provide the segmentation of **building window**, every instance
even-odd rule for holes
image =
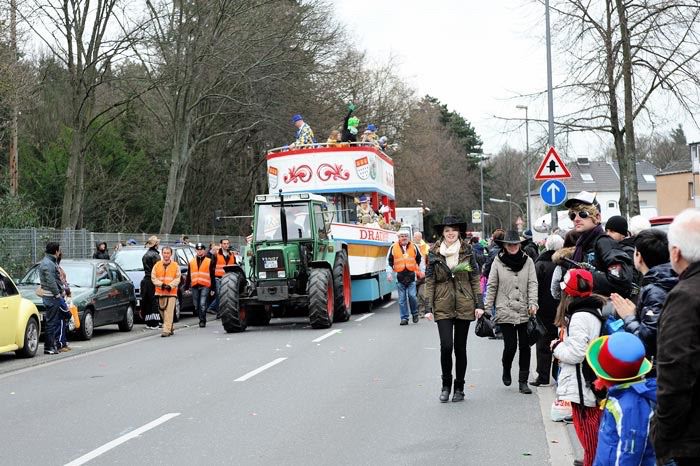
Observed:
[[[654,175],[648,174],[644,174],[643,176],[644,180],[648,183],[655,183],[655,179]]]
[[[615,201],[609,201],[607,205],[607,207],[611,209],[615,209],[617,206],[617,202]]]
[[[580,175],[583,181],[587,183],[591,183],[594,182],[592,175],[588,173],[581,173]]]
[[[694,183],[692,182],[688,182],[688,199],[693,200],[695,199],[695,192]]]

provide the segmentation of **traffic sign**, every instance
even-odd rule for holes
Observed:
[[[545,204],[551,206],[556,206],[561,204],[566,199],[567,193],[567,189],[563,182],[556,180],[548,180],[542,184],[540,188],[540,196]]]
[[[481,211],[479,210],[472,210],[472,223],[476,224],[477,223],[481,223],[481,216],[482,218]]]
[[[534,179],[539,180],[562,179],[567,178],[571,178],[571,174],[556,151],[554,147],[550,147],[546,156],[540,165],[535,175]]]

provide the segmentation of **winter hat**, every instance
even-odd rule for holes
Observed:
[[[626,236],[629,234],[628,227],[628,223],[626,219],[621,216],[617,215],[609,218],[605,225],[605,230],[609,230]]]
[[[645,358],[645,348],[641,340],[633,334],[625,332],[618,332],[611,335],[599,337],[590,344],[586,353],[586,358],[591,368],[600,379],[621,382],[636,379],[648,373],[652,368],[651,362]]]
[[[303,120],[303,118],[301,114],[294,114],[291,119],[292,123],[296,123],[298,121]]]
[[[377,127],[373,124],[368,124],[367,129],[368,131],[375,132],[377,129]]]
[[[560,285],[561,288],[564,293],[572,297],[587,297],[592,294],[593,286],[593,278],[590,271],[583,269],[570,269],[565,275]]]

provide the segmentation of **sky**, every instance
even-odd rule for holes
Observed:
[[[429,94],[436,97],[470,121],[484,142],[483,149],[486,154],[496,153],[506,144],[523,151],[525,147],[525,129],[518,117],[524,119],[525,111],[516,109],[516,105],[527,105],[530,119],[548,120],[546,98],[518,97],[546,90],[546,59],[544,7],[541,3],[529,0],[421,0],[332,0],[336,16],[346,27],[359,49],[365,49],[372,60],[385,61],[390,54],[396,56],[399,66],[398,74],[416,89],[418,96]],[[610,137],[578,134],[570,139],[569,156],[601,156],[603,147],[611,145]],[[700,140],[700,131],[689,118],[679,118],[678,112],[670,111],[656,125],[656,130],[665,134],[682,121],[689,142]],[[546,135],[546,124],[530,123],[531,152],[545,154],[544,147],[534,147],[534,141]],[[555,87],[564,70],[555,53],[552,60]],[[554,91],[554,115],[566,105],[565,97]]]

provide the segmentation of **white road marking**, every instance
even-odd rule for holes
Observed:
[[[314,343],[317,343],[333,335],[341,332],[340,328],[329,332],[311,341]]]
[[[375,314],[373,313],[368,313],[354,320],[355,322],[359,322],[365,320]]]
[[[65,466],[79,466],[88,462],[116,447],[160,425],[175,417],[179,416],[182,413],[169,413],[116,439],[111,441],[88,453],[66,464]]]
[[[387,308],[394,304],[394,301],[392,300],[385,304],[380,307],[380,308],[385,309],[383,308]]]
[[[245,381],[266,370],[282,362],[288,358],[282,357],[274,360],[252,371],[251,371],[244,375],[233,381],[237,382],[241,382]]]

